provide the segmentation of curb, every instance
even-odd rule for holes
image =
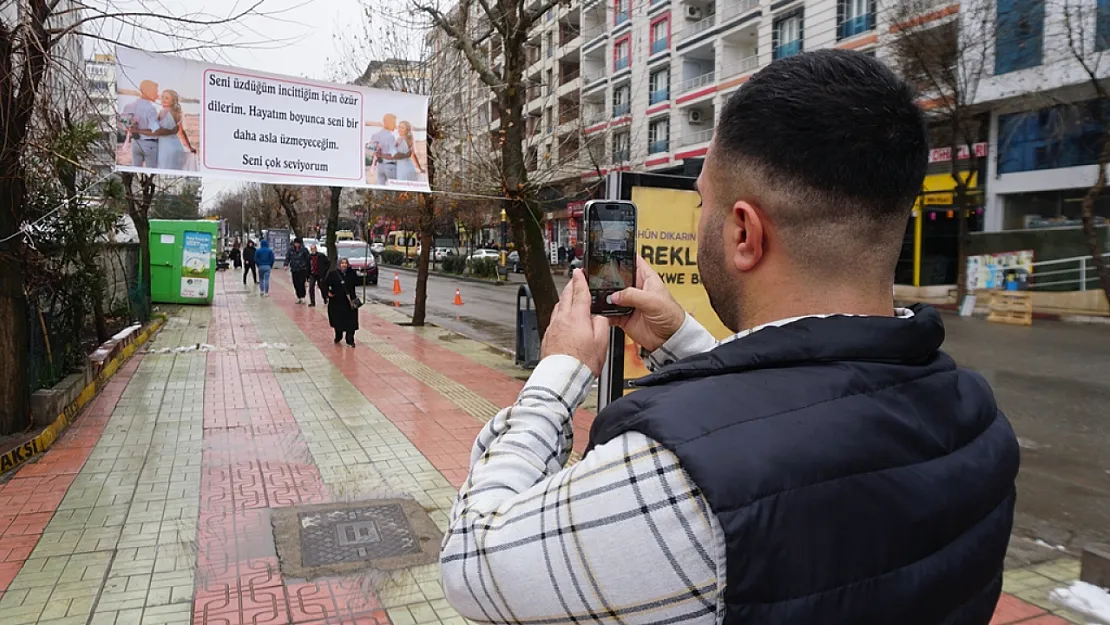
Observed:
[[[514,284],[506,281],[495,281],[435,271],[429,271],[429,275],[453,279],[471,283],[482,284],[492,286],[504,286]],[[379,268],[386,268],[390,270],[407,272],[405,273],[417,274],[417,270],[413,269],[390,265],[380,264]],[[381,277],[379,274],[379,282],[381,282]]]
[[[137,349],[151,338],[165,323],[165,317],[159,317],[123,345],[119,346],[115,356],[105,362],[91,382],[87,384],[77,398],[72,401],[55,420],[30,441],[0,456],[0,474],[6,474],[48,450],[60,436],[76,419],[83,408],[96,397],[105,384],[134,353]]]

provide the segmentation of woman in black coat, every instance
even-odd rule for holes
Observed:
[[[330,270],[324,283],[328,294],[328,312],[329,322],[335,331],[334,343],[338,345],[345,334],[346,344],[350,347],[355,348],[354,332],[359,329],[358,309],[351,305],[356,296],[355,288],[357,279],[354,272],[350,267],[347,259],[340,259],[337,269]]]

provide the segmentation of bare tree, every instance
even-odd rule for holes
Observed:
[[[146,174],[138,174],[139,192],[135,193],[134,183],[136,175],[129,172],[125,172],[120,174],[124,189],[127,213],[131,217],[139,240],[140,256],[139,270],[141,278],[139,282],[140,290],[141,306],[144,311],[149,311],[151,306],[151,271],[149,242],[150,236],[150,208],[154,200],[156,188],[154,175]]]
[[[994,3],[990,0],[961,5],[958,12],[938,11],[937,5],[929,0],[900,0],[889,9],[894,22],[890,29],[889,52],[893,66],[917,86],[933,132],[934,145],[948,146],[951,156],[951,175],[954,185],[954,204],[958,218],[957,279],[957,298],[962,301],[967,289],[966,263],[969,234],[968,216],[975,203],[971,179],[980,168],[981,156],[975,152],[975,144],[981,141],[987,126],[988,114],[974,105],[980,81],[988,71],[988,48],[994,40]]]
[[[1110,304],[1110,272],[1099,241],[1095,220],[1095,204],[1107,187],[1107,167],[1110,162],[1110,93],[1106,82],[1110,75],[1104,59],[1104,51],[1110,43],[1110,33],[1099,33],[1096,25],[1102,10],[1100,5],[1072,0],[1058,0],[1062,5],[1066,37],[1067,52],[1079,67],[1090,89],[1095,95],[1094,100],[1077,105],[1069,105],[1075,118],[1093,120],[1104,134],[1099,138],[1096,154],[1097,173],[1094,181],[1085,194],[1081,204],[1081,222],[1085,240],[1101,287]],[[1085,281],[1088,277],[1084,274],[1079,277]]]
[[[163,6],[146,10],[143,4],[128,6],[112,1],[94,4],[62,0],[10,0],[3,3],[4,10],[0,19],[0,207],[0,307],[0,324],[8,330],[0,335],[0,398],[0,435],[16,431],[29,423],[28,301],[22,284],[27,202],[24,170],[30,135],[37,121],[36,106],[50,80],[80,81],[82,60],[74,60],[75,36],[117,43],[104,33],[107,25],[153,34],[174,44],[172,50],[219,48],[219,30],[257,12],[260,0],[216,18],[195,11],[182,17],[167,15]]]
[[[272,185],[279,204],[285,213],[289,226],[295,237],[301,237],[303,232],[297,205],[300,199],[300,190],[296,187],[281,185]]]

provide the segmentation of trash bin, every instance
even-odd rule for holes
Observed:
[[[538,325],[537,312],[534,308],[530,291],[527,285],[522,285],[518,290],[516,306],[516,341],[515,360],[516,364],[529,369],[533,368],[539,363],[540,349],[540,338],[538,332]]]

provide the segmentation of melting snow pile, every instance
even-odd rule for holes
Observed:
[[[1049,594],[1049,600],[1071,611],[1082,615],[1099,623],[1110,625],[1110,594],[1107,590],[1085,582],[1078,581],[1073,583],[1068,587],[1054,590]]]
[[[290,347],[288,344],[280,343],[240,344],[234,344],[226,346],[216,346],[204,343],[198,343],[196,344],[186,345],[174,347],[166,347],[147,350],[146,353],[153,354],[200,352],[221,352],[225,351],[229,352],[263,350],[285,350]]]

